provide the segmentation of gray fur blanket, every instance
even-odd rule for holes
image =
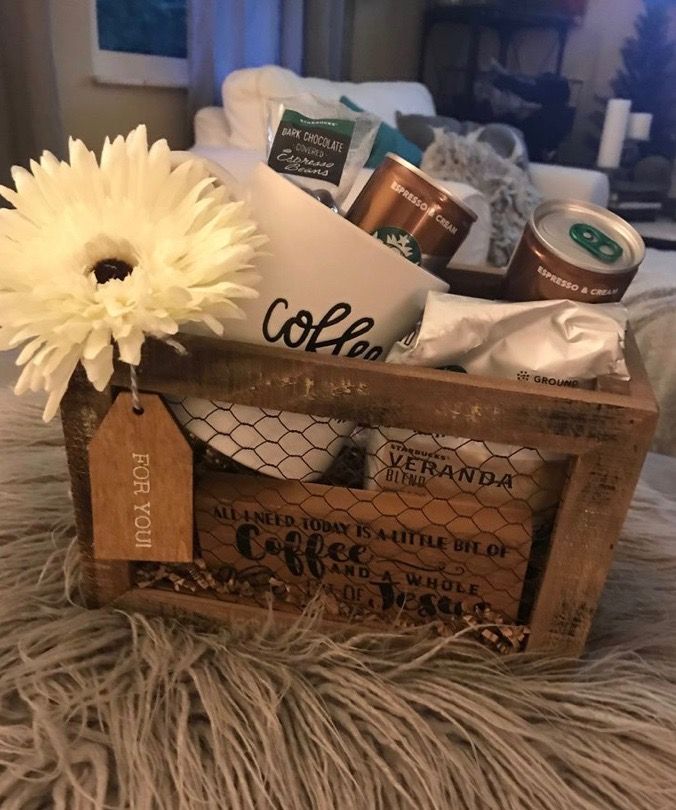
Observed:
[[[67,476],[58,424],[42,425],[39,408],[0,388],[0,676],[0,807],[4,810],[470,810],[666,810],[676,807],[676,612],[675,501],[670,497],[676,461],[653,456],[636,493],[586,658],[577,664],[527,655],[498,657],[460,637],[441,637],[425,629],[387,633],[364,632],[348,638],[325,636],[308,619],[280,633],[271,625],[254,628],[236,622],[220,628],[105,609],[88,611],[80,605]]]
[[[541,199],[528,174],[512,162],[502,157],[489,145],[481,142],[473,142],[460,135],[435,129],[435,139],[424,153],[421,169],[434,177],[467,183],[483,193],[490,204],[492,227],[488,261],[497,267],[506,265],[530,215]]]

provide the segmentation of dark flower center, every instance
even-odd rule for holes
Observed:
[[[98,283],[104,284],[112,280],[122,280],[132,273],[133,267],[123,260],[112,258],[107,258],[99,261],[95,264],[92,270]]]

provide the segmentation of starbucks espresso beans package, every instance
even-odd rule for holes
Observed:
[[[622,304],[589,304],[560,300],[518,303],[495,302],[433,292],[428,293],[424,315],[416,333],[394,345],[386,360],[391,363],[441,368],[483,376],[524,381],[550,386],[591,388],[598,375],[614,374],[628,378],[623,349],[627,314]],[[413,489],[445,498],[461,492],[473,492],[486,506],[500,505],[514,498],[527,501],[539,524],[548,522],[557,506],[567,470],[567,457],[532,449],[437,434],[422,434],[409,430],[383,427],[370,431],[367,441],[366,487],[382,489]]]
[[[330,101],[305,94],[301,96],[271,101],[268,106],[268,134],[269,152],[267,163],[273,170],[288,177],[311,192],[328,191],[339,206],[348,194],[358,174],[368,159],[380,123],[377,117],[365,112],[354,112],[338,101]]]

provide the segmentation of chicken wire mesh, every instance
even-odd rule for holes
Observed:
[[[549,538],[569,467],[568,457],[493,442],[379,426],[191,398],[168,403],[193,444],[196,464],[195,517],[195,559],[192,565],[137,564],[136,581],[140,587],[166,587],[219,599],[297,611],[318,600],[330,617],[407,625],[435,621],[452,631],[468,628],[501,651],[521,647],[547,554]]]

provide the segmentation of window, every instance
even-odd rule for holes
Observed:
[[[94,76],[100,82],[180,87],[187,85],[187,45],[186,0],[90,0],[92,17],[92,56]]]

